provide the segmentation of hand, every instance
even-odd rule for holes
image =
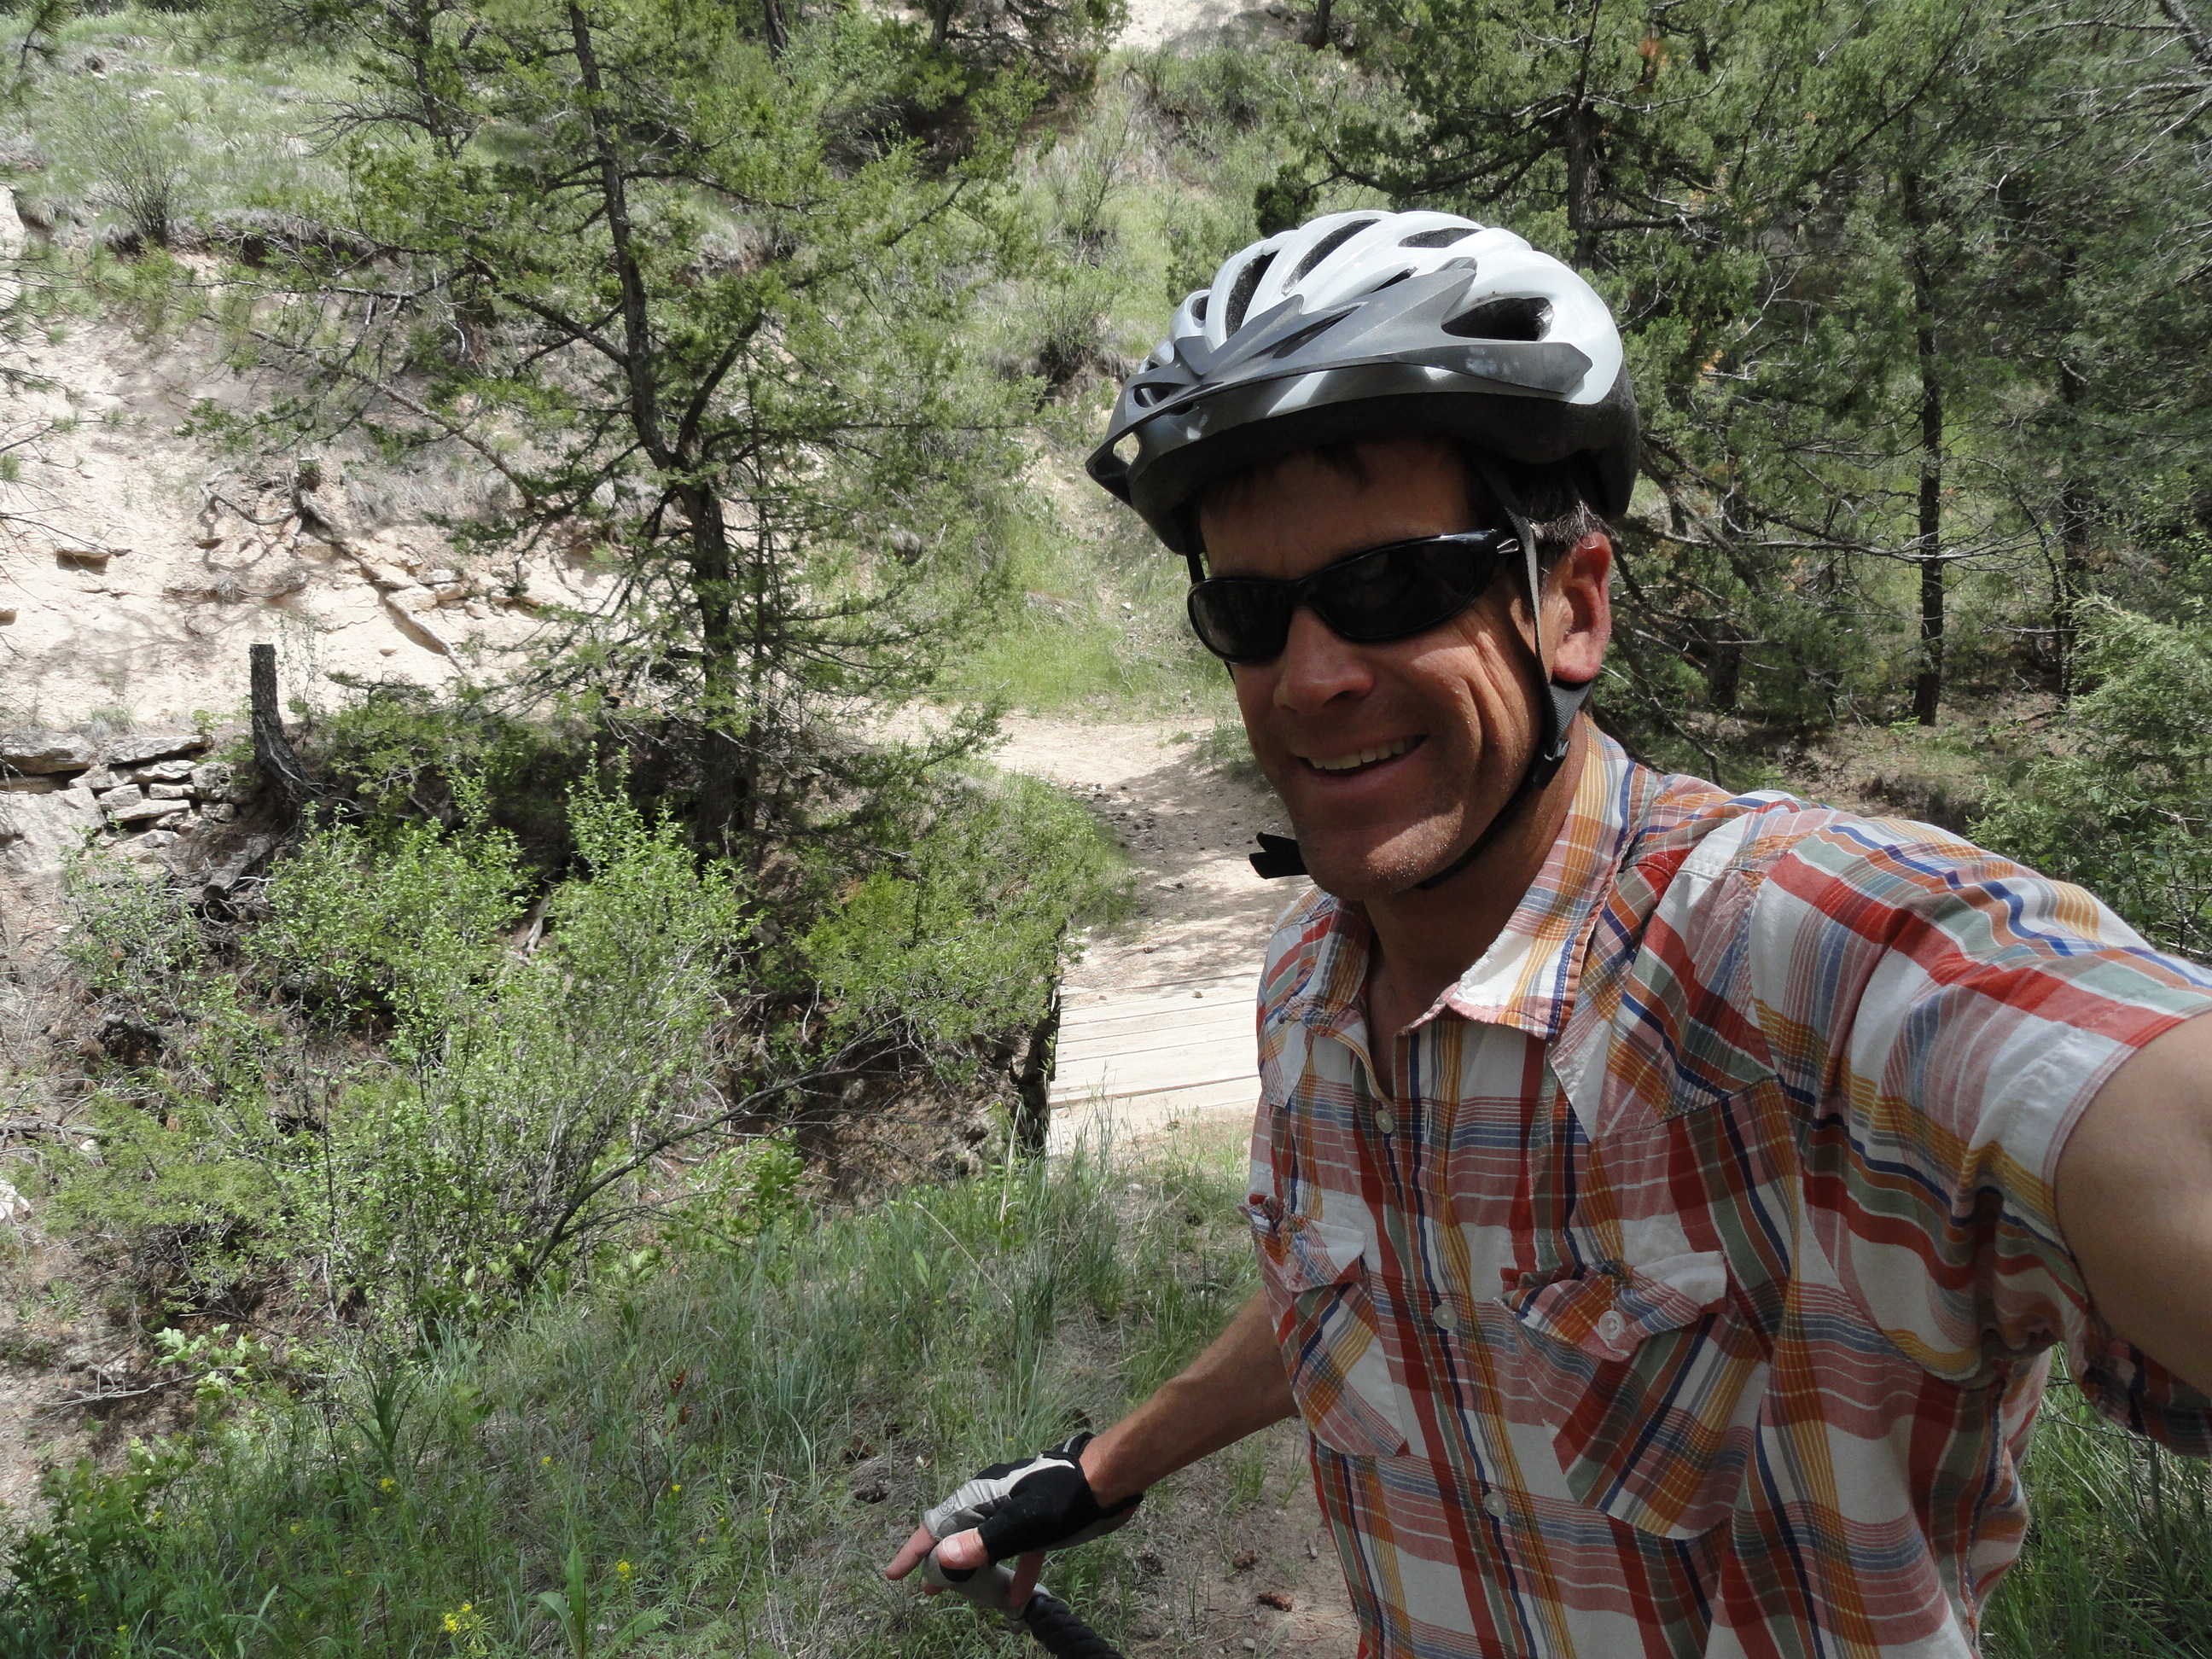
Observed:
[[[905,1577],[924,1563],[934,1547],[943,1565],[956,1571],[975,1569],[988,1565],[991,1558],[979,1530],[972,1528],[948,1537],[940,1543],[926,1526],[917,1529],[885,1570],[885,1577],[895,1581]],[[1018,1610],[1026,1604],[1040,1577],[1045,1553],[1040,1550],[1024,1553],[1016,1560],[1014,1578],[1009,1592],[1009,1612]],[[924,1583],[924,1593],[933,1595],[944,1593],[939,1586]]]
[[[908,1575],[942,1540],[939,1559],[956,1571],[1018,1555],[1012,1602],[1016,1608],[1025,1603],[1038,1576],[1042,1551],[1085,1542],[1125,1523],[1142,1496],[1141,1492],[1109,1507],[1100,1503],[1085,1473],[1082,1457],[1092,1437],[1085,1433],[1037,1457],[988,1467],[926,1516],[922,1525],[885,1571],[893,1580]]]

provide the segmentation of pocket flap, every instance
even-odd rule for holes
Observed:
[[[1716,1251],[1681,1254],[1638,1266],[1614,1262],[1595,1265],[1576,1275],[1547,1283],[1516,1285],[1502,1299],[1524,1328],[1602,1360],[1625,1360],[1650,1336],[1692,1325],[1726,1300],[1728,1284],[1724,1255]]]
[[[1357,1229],[1332,1224],[1293,1213],[1273,1218],[1257,1208],[1247,1208],[1255,1225],[1260,1248],[1285,1289],[1294,1294],[1353,1280],[1359,1274],[1367,1243],[1366,1236]]]

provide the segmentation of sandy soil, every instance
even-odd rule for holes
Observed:
[[[1171,44],[1185,44],[1209,35],[1218,36],[1233,27],[1282,27],[1290,8],[1280,0],[1272,6],[1237,4],[1235,0],[1129,0],[1128,22],[1117,44],[1127,49],[1147,50]]]
[[[998,765],[1058,782],[1087,802],[1129,851],[1137,872],[1140,910],[1129,926],[1086,941],[1085,955],[1070,975],[1070,985],[1087,990],[1108,990],[1252,970],[1259,964],[1273,919],[1307,889],[1303,879],[1262,882],[1246,862],[1258,831],[1288,834],[1279,807],[1266,787],[1229,776],[1204,763],[1184,721],[1092,723],[1015,716],[1005,721],[1006,743],[994,757]]]
[[[61,728],[191,723],[195,710],[231,711],[246,700],[247,644],[276,643],[284,694],[322,693],[329,673],[439,684],[467,672],[472,651],[515,645],[536,629],[535,603],[590,605],[609,580],[581,557],[548,556],[513,572],[458,560],[435,519],[475,510],[483,486],[469,473],[403,475],[374,467],[352,478],[344,453],[312,457],[321,480],[307,500],[326,517],[302,515],[292,489],[299,457],[253,465],[225,455],[205,431],[204,411],[249,416],[290,389],[226,367],[222,343],[204,325],[154,333],[106,313],[73,319],[58,338],[35,340],[15,356],[40,384],[11,390],[0,434],[21,474],[0,495],[0,722]],[[9,191],[0,187],[0,259],[22,247],[24,234]]]

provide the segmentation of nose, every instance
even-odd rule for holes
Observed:
[[[1301,605],[1293,614],[1283,653],[1279,659],[1273,699],[1277,705],[1302,714],[1316,713],[1339,698],[1360,696],[1373,687],[1374,675],[1360,648],[1340,638],[1310,608]]]

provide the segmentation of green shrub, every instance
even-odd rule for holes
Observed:
[[[304,1029],[249,998],[170,893],[132,882],[76,879],[80,920],[71,948],[95,995],[146,1027],[94,1104],[101,1154],[66,1170],[58,1212],[80,1231],[116,1240],[147,1281],[204,1302],[246,1273],[281,1261],[306,1268],[335,1309],[352,1298],[418,1322],[494,1310],[582,1261],[619,1224],[657,1204],[653,1162],[761,1109],[803,1060],[750,1052],[733,1068],[720,1030],[750,990],[738,958],[752,924],[727,866],[697,863],[672,824],[652,825],[621,799],[579,790],[568,810],[579,871],[545,896],[537,949],[510,945],[520,883],[513,842],[480,826],[446,837],[422,825],[380,834],[342,824],[318,829],[269,884],[269,919],[246,938],[243,956],[309,1017]]]
[[[1005,774],[957,792],[904,859],[866,876],[802,940],[802,954],[832,1005],[832,1020],[843,1030],[893,1030],[944,1064],[973,1063],[992,1036],[1034,1024],[1044,1013],[1066,933],[1072,924],[1119,916],[1128,906],[1126,876],[1113,849],[1089,815],[1055,788],[1032,779]]]
[[[369,1017],[391,1020],[396,1058],[405,1063],[443,1044],[454,1012],[485,991],[507,961],[505,929],[520,913],[525,881],[517,846],[509,836],[483,827],[480,817],[460,834],[447,836],[431,824],[398,825],[381,834],[336,824],[314,829],[275,872],[268,887],[269,920],[249,937],[247,951],[280,987],[335,1025],[358,1024]]]
[[[2087,610],[2079,638],[2079,668],[2093,688],[2075,701],[2053,744],[2010,781],[2012,787],[1973,828],[1978,839],[2049,874],[2088,887],[2156,945],[2200,959],[2212,954],[2212,628],[2201,621],[2168,623],[2108,605]]]

